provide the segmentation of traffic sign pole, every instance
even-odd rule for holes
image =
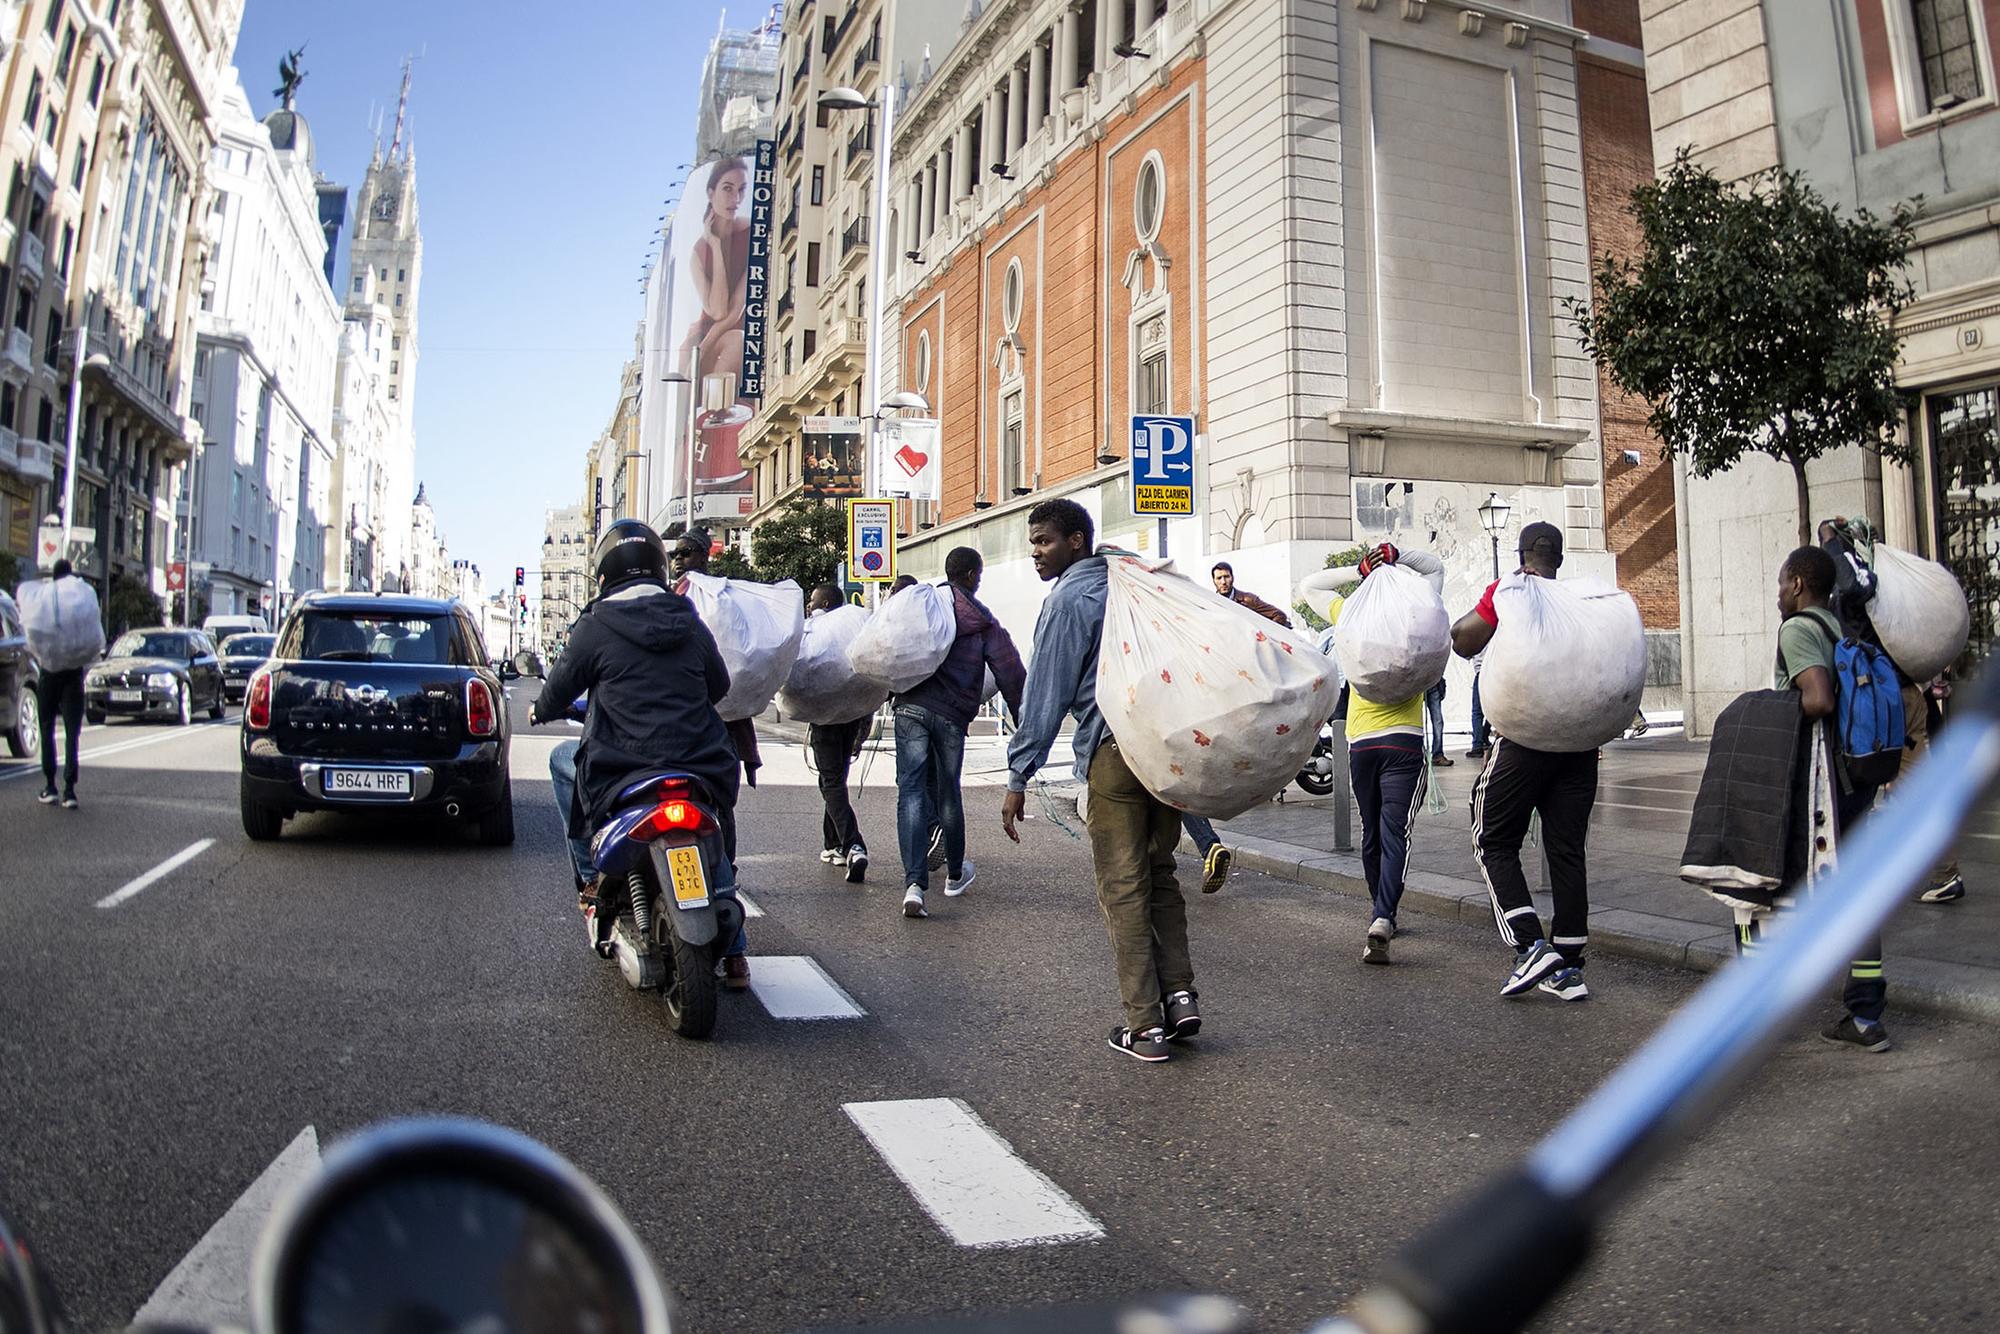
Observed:
[[[1192,417],[1134,415],[1131,419],[1131,446],[1128,452],[1130,469],[1128,487],[1134,517],[1158,516],[1159,557],[1167,558],[1169,515],[1193,515],[1195,422]]]

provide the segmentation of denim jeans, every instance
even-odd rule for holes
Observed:
[[[1487,750],[1489,743],[1488,730],[1481,704],[1479,673],[1475,670],[1472,686],[1471,713],[1471,725],[1472,737],[1470,750],[1481,753]]]
[[[580,748],[580,741],[572,739],[559,743],[551,753],[549,764],[556,805],[566,834],[569,822],[576,782],[576,756]],[[589,881],[596,873],[592,860],[590,838],[565,838],[574,870],[580,880]]]
[[[930,833],[934,826],[943,830],[947,872],[954,877],[963,870],[965,839],[960,780],[966,731],[955,723],[918,705],[899,705],[894,710],[897,765],[899,843],[906,885],[929,888],[927,856]]]
[[[1445,733],[1442,706],[1446,691],[1445,682],[1441,679],[1425,693],[1424,702],[1426,717],[1425,739],[1433,756],[1444,755]]]
[[[1181,813],[1180,822],[1185,832],[1194,843],[1198,854],[1205,859],[1210,848],[1220,842],[1211,822],[1205,817],[1185,813]]]

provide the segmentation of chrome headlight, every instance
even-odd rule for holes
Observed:
[[[170,689],[175,685],[177,679],[173,673],[161,671],[147,674],[147,684],[152,687],[162,689]]]

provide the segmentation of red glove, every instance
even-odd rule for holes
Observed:
[[[1359,568],[1364,578],[1371,574],[1373,570],[1382,566],[1395,564],[1399,557],[1399,550],[1392,544],[1384,543],[1364,553],[1359,563]]]

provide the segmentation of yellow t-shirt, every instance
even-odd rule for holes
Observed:
[[[1350,690],[1346,731],[1350,743],[1372,736],[1395,732],[1405,732],[1422,737],[1424,696],[1420,693],[1398,704],[1382,705],[1365,699]]]

